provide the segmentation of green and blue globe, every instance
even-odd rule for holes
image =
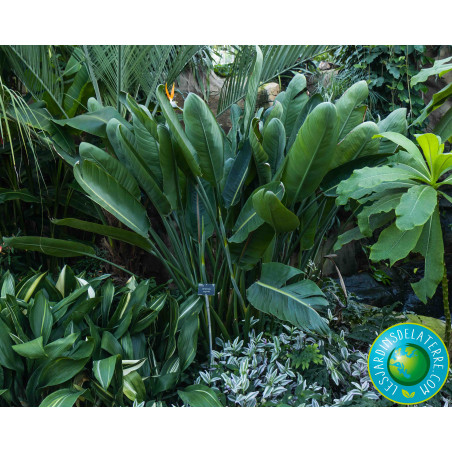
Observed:
[[[388,370],[392,378],[401,385],[410,386],[417,384],[425,378],[429,370],[430,364],[430,359],[426,351],[422,348],[414,344],[406,344],[399,347],[395,348],[390,355],[388,361]]]

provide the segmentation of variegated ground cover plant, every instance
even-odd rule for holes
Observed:
[[[214,364],[204,366],[192,385],[178,392],[184,405],[193,406],[295,406],[299,407],[336,406],[394,406],[392,402],[381,396],[375,389],[368,375],[367,354],[370,345],[380,332],[391,325],[408,320],[404,315],[393,311],[394,305],[380,309],[365,307],[349,294],[349,304],[340,313],[341,320],[330,311],[328,317],[331,331],[327,338],[286,325],[279,325],[267,332],[252,333],[247,342],[237,338],[232,341],[217,340]],[[452,402],[452,373],[441,392],[422,406],[450,406]]]
[[[256,111],[257,89],[263,77],[263,54],[256,48],[243,108],[231,106],[231,131],[225,133],[204,101],[191,92],[186,99],[182,110],[169,101],[161,84],[156,91],[157,103],[152,112],[125,93],[119,98],[131,121],[113,115],[111,107],[104,107],[94,98],[88,102],[89,113],[56,122],[67,130],[83,138],[74,161],[70,161],[79,187],[92,201],[117,219],[122,226],[116,227],[71,218],[55,219],[54,224],[96,233],[140,247],[159,259],[179,293],[189,296],[196,292],[199,283],[215,283],[217,291],[210,304],[214,334],[226,339],[250,332],[251,318],[270,314],[301,328],[327,334],[329,328],[318,311],[325,311],[326,299],[319,287],[304,272],[309,260],[318,257],[325,234],[332,227],[338,208],[334,203],[336,185],[356,168],[380,163],[397,147],[387,139],[372,140],[373,135],[390,131],[406,133],[406,111],[400,108],[378,124],[365,121],[367,85],[364,81],[354,84],[336,103],[324,102],[320,95],[308,96],[305,76],[298,73],[269,109]],[[3,238],[9,246],[48,253],[57,256],[95,255],[89,245],[43,237]],[[201,328],[208,328],[204,311],[200,317]]]
[[[425,259],[424,277],[412,285],[414,292],[424,303],[435,294],[438,286],[442,281],[444,308],[446,320],[446,344],[450,351],[450,339],[451,319],[449,305],[447,270],[444,257],[444,245],[440,221],[439,200],[443,198],[452,203],[452,198],[443,191],[446,187],[452,185],[452,154],[444,152],[444,144],[439,136],[429,133],[416,136],[417,145],[400,134],[387,132],[379,135],[401,146],[399,152],[389,159],[389,164],[375,168],[366,167],[355,171],[349,179],[341,182],[337,189],[338,197],[336,202],[341,205],[346,204],[349,200],[358,205],[359,211],[357,216],[358,226],[340,236],[335,246],[339,248],[345,243],[364,237],[370,237],[377,228],[385,227],[379,235],[378,241],[371,247],[370,259],[374,261],[389,259],[391,265],[408,256],[410,252],[420,253]]]
[[[0,406],[136,406],[145,401],[150,405],[158,404],[167,396],[175,393],[175,387],[194,358],[197,346],[198,313],[203,303],[196,299],[177,300],[147,279],[138,283],[133,277],[122,287],[115,286],[107,274],[87,280],[83,274],[77,276],[66,265],[55,282],[47,273],[37,272],[17,282],[8,271],[1,278],[0,311]]]

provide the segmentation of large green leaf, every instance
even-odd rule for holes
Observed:
[[[20,237],[3,237],[3,240],[6,245],[16,249],[41,252],[48,255],[59,257],[72,257],[88,255],[91,256],[95,256],[95,252],[92,247],[79,243],[65,240],[42,237],[22,236]]]
[[[17,190],[6,188],[0,188],[0,203],[12,200],[22,200],[20,201],[39,203],[41,199],[29,193],[28,189],[21,189]]]
[[[114,118],[116,119],[127,127],[131,127],[122,117],[114,107],[105,107],[100,110],[94,112],[90,112],[73,118],[60,120],[52,120],[57,124],[74,128],[102,138],[107,138],[106,126],[109,121]]]
[[[247,297],[251,304],[257,309],[275,316],[281,320],[286,321],[296,326],[309,331],[314,331],[320,334],[327,334],[329,329],[326,323],[313,307],[325,306],[329,305],[323,293],[313,281],[307,280],[300,281],[284,286],[291,278],[302,275],[302,271],[292,267],[279,263],[267,263],[262,265],[262,272],[261,279],[254,283],[247,291]]]
[[[372,140],[372,137],[377,134],[379,130],[376,124],[372,122],[364,122],[356,127],[345,136],[336,146],[335,155],[331,165],[331,169],[337,167],[357,158],[375,154],[379,151],[379,139]]]
[[[334,148],[337,142],[336,109],[331,103],[322,103],[315,108],[307,118],[300,130],[295,141],[286,158],[284,170],[282,176],[282,181],[286,189],[289,202],[293,203],[309,197],[318,187],[327,172],[334,154]]]
[[[378,194],[378,199],[370,205],[366,205],[357,216],[358,224],[360,230],[364,237],[370,237],[375,228],[371,226],[372,217],[381,213],[385,213],[393,211],[398,205],[400,203],[401,193],[397,192],[395,193],[383,192],[382,194]]]
[[[103,150],[91,144],[84,142],[80,144],[79,150],[80,156],[84,159],[88,159],[94,162],[107,173],[115,179],[121,185],[134,197],[139,200],[141,194],[137,182],[123,164]]]
[[[393,132],[401,134],[406,136],[407,128],[407,122],[406,118],[407,114],[407,108],[399,108],[390,113],[384,120],[379,121],[377,125],[379,130],[380,134],[387,132]],[[382,139],[380,142],[379,153],[392,153],[397,149],[397,144],[393,143],[386,139]]]
[[[12,348],[12,341],[9,334],[10,330],[0,317],[0,365],[7,368],[21,373],[24,369],[22,360],[17,357]]]
[[[448,108],[450,109],[442,116],[440,120],[436,125],[434,129],[435,134],[440,136],[443,142],[447,141],[452,142],[452,108]]]
[[[190,141],[187,137],[166,95],[164,86],[160,85],[157,89],[156,93],[158,101],[162,110],[162,112],[168,123],[170,130],[173,134],[182,152],[184,158],[187,164],[194,176],[201,176],[202,174],[199,164],[199,159],[196,151]]]
[[[141,155],[133,145],[131,141],[132,136],[123,126],[119,125],[117,132],[118,138],[121,143],[124,156],[128,163],[132,172],[141,186],[149,197],[159,212],[163,215],[169,214],[171,210],[171,206],[168,200],[161,190],[160,186]]]
[[[245,100],[243,126],[244,124],[244,135],[247,136],[250,126],[251,121],[254,115],[257,97],[258,89],[260,83],[263,63],[263,57],[261,49],[257,46],[255,46],[256,51],[254,63],[252,70],[247,82],[247,92]]]
[[[158,125],[157,130],[159,141],[159,160],[162,173],[163,183],[162,181],[163,188],[163,192],[167,198],[173,210],[177,209],[178,189],[178,176],[176,162],[172,146],[171,137],[167,128],[162,125]]]
[[[260,122],[258,118],[253,118],[249,135],[249,139],[250,141],[254,159],[256,166],[260,184],[265,184],[270,182],[272,174],[270,165],[268,161],[269,160],[268,156],[264,150],[262,143],[263,138],[259,129]]]
[[[396,223],[398,229],[403,230],[413,229],[414,227],[423,225],[429,220],[437,205],[437,193],[435,189],[428,185],[416,185],[408,190],[408,191],[400,197],[400,202],[395,211],[397,216]]]
[[[24,357],[31,359],[38,359],[45,358],[46,354],[43,345],[43,340],[42,336],[31,341],[15,345],[12,346],[13,350],[18,354]]]
[[[91,199],[113,215],[122,223],[143,237],[147,237],[150,224],[143,206],[125,189],[112,177],[93,162],[86,160],[81,164],[74,165],[74,175],[77,181]]]
[[[424,82],[432,75],[437,75],[442,76],[446,73],[452,70],[452,63],[450,63],[452,57],[448,57],[440,60],[435,60],[433,66],[429,68],[423,68],[419,73],[412,77],[410,82],[411,86],[415,86],[417,83]]]
[[[82,371],[89,360],[90,357],[76,360],[66,357],[62,357],[51,361],[51,362],[44,367],[40,377],[40,387],[45,387],[57,385],[69,381],[81,371]]]
[[[263,257],[275,236],[274,229],[266,223],[264,223],[247,235],[246,241],[239,243],[235,243],[233,242],[229,244],[230,252],[232,259],[242,268],[246,270],[252,269]]]
[[[178,394],[179,396],[185,404],[191,407],[222,407],[217,395],[212,389],[206,386],[202,385],[193,385],[186,387],[183,391],[179,389]]]
[[[421,152],[415,144],[410,140],[402,134],[390,131],[390,132],[379,133],[376,137],[380,137],[388,140],[392,142],[406,150],[413,158],[417,162],[416,166],[427,178],[429,174],[427,166]]]
[[[244,241],[248,237],[249,233],[255,230],[265,222],[257,213],[253,204],[253,197],[259,190],[264,189],[270,190],[274,193],[280,201],[284,195],[284,185],[277,181],[275,181],[260,187],[259,187],[253,191],[242,208],[234,226],[232,230],[233,236],[229,238],[229,242],[239,243]]]
[[[134,232],[123,229],[101,224],[86,221],[73,218],[64,218],[66,219],[52,220],[53,223],[60,226],[66,226],[107,236],[139,247],[149,252],[152,250],[149,240]]]
[[[215,186],[218,186],[223,177],[223,166],[224,162],[223,153],[223,134],[215,118],[207,104],[198,96],[191,92],[186,99],[184,105],[183,115],[185,126],[185,132],[191,142],[196,150],[199,158],[199,164],[204,178]]]
[[[79,391],[71,389],[60,389],[50,394],[41,402],[40,407],[72,407],[75,403],[86,391],[86,390]]]
[[[368,96],[368,87],[366,81],[361,81],[356,83],[347,90],[336,102],[339,132],[339,139],[341,139],[347,135],[350,131],[363,121],[363,116],[360,112],[356,115],[356,108],[366,100]]]
[[[338,197],[336,202],[340,205],[345,204],[349,198],[358,199],[370,193],[379,191],[379,189],[385,190],[389,188],[403,187],[405,186],[408,188],[414,184],[409,180],[413,177],[413,173],[407,169],[401,168],[395,168],[387,166],[372,168],[367,167],[360,169],[354,171],[351,177],[343,181],[338,185],[337,190]],[[393,185],[387,184],[393,182]]]
[[[284,206],[275,194],[270,190],[263,188],[254,194],[252,198],[254,207],[258,215],[265,221],[272,226],[276,233],[292,231],[298,227],[300,223],[296,215]]]
[[[376,244],[371,247],[370,259],[373,261],[378,261],[386,259],[390,259],[390,265],[392,265],[399,260],[405,258],[414,248],[419,238],[422,231],[422,226],[416,227],[412,229],[401,231],[394,222],[393,224],[382,231]]]
[[[272,170],[273,175],[276,173],[281,164],[284,157],[284,151],[286,143],[286,136],[284,127],[281,121],[277,118],[273,118],[268,122],[264,128],[262,145],[264,150],[268,157],[268,161]]]
[[[251,150],[248,140],[243,147],[238,153],[236,157],[226,180],[222,195],[226,208],[236,205],[240,199],[240,194],[248,173],[248,169],[251,156]]]
[[[432,298],[442,278],[444,270],[444,244],[443,240],[438,206],[436,206],[433,214],[428,221],[423,227],[422,232],[414,250],[425,257],[425,263],[424,278],[412,285],[413,289],[418,297],[426,304],[428,298]]]
[[[281,121],[284,127],[287,138],[291,136],[293,130],[297,123],[297,119],[310,98],[305,92],[307,84],[304,75],[300,74],[296,74],[290,82],[283,96],[281,96],[281,103],[283,108],[283,112],[281,117]]]
[[[30,308],[28,317],[31,329],[35,337],[39,337],[42,336],[44,345],[49,339],[52,328],[53,322],[53,317],[51,311],[49,302],[42,291],[39,291],[35,296],[32,306]]]

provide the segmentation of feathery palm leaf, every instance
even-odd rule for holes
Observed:
[[[122,90],[127,90],[135,95],[141,90],[146,93],[146,106],[154,99],[156,87],[163,82],[172,83],[193,56],[203,46],[178,46],[170,45],[166,46],[150,45],[94,45],[84,47],[91,78],[94,86],[98,83],[100,88],[96,92],[99,101],[106,105],[119,106],[119,96]]]
[[[49,102],[66,117],[67,116],[62,105],[64,90],[64,84],[59,65],[57,52],[55,47],[50,45],[8,45],[1,47],[5,54],[12,69],[21,82],[36,100],[40,100],[44,99]]]
[[[268,45],[266,46],[260,46],[263,54],[263,64],[261,78],[261,84],[265,83],[277,76],[309,59],[311,59],[325,51],[329,46],[295,45]],[[235,58],[232,70],[233,75],[227,78],[225,83],[221,89],[217,115],[221,114],[246,95],[248,77],[255,53],[255,46],[242,46]]]

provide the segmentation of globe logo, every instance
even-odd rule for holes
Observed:
[[[437,394],[445,383],[449,373],[449,357],[445,346],[440,336],[434,331],[422,325],[411,323],[404,323],[395,325],[383,331],[376,339],[370,349],[368,357],[368,366],[369,376],[375,388],[382,396],[398,404],[411,405],[425,402]]]
[[[407,346],[395,348],[389,356],[388,365],[388,369],[389,373],[396,382],[402,385],[411,386],[418,384],[426,377],[430,366],[430,359],[424,349],[414,344],[405,345]]]

